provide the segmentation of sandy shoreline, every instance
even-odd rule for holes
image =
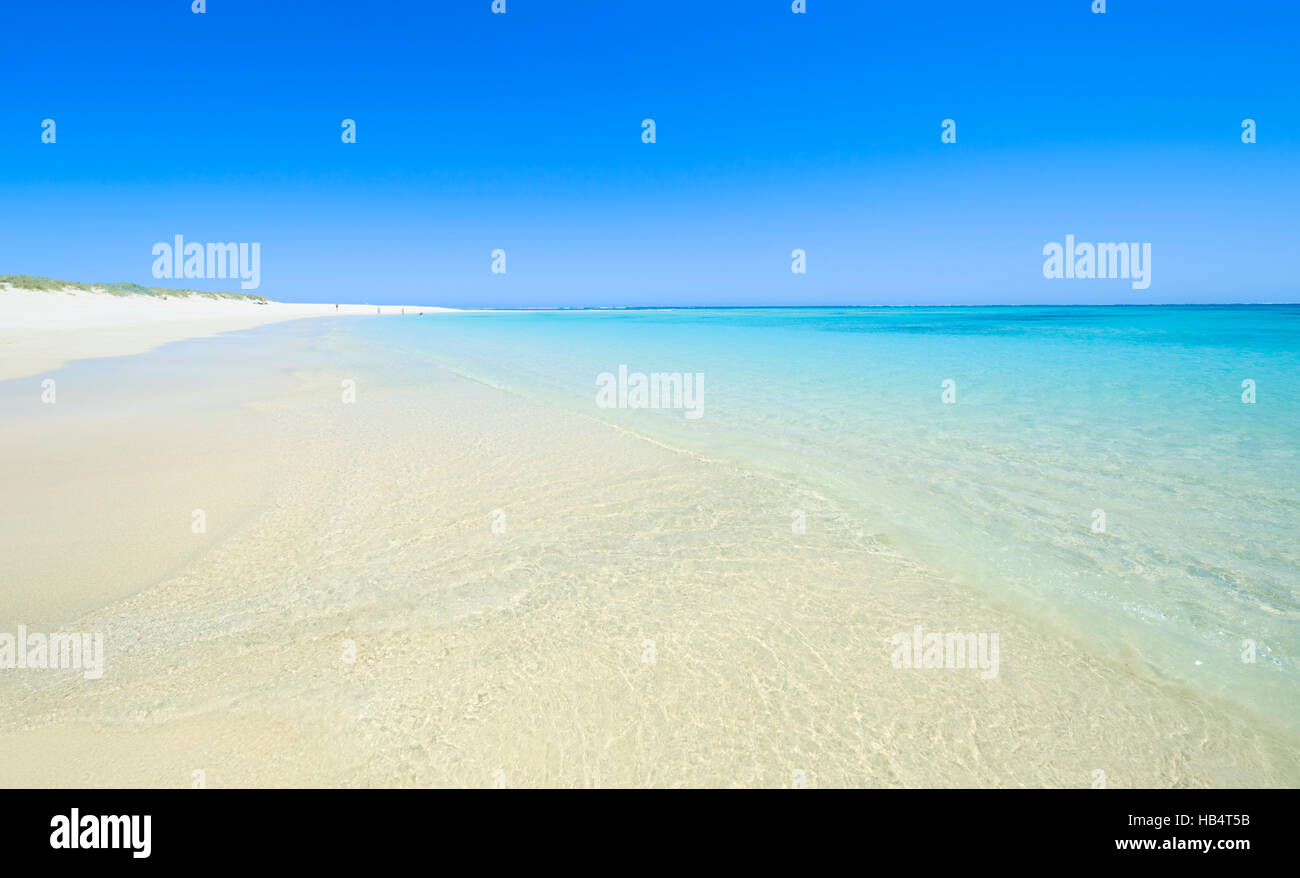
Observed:
[[[79,359],[138,354],[181,339],[205,337],[288,320],[312,317],[378,315],[456,310],[431,306],[384,306],[349,304],[309,304],[217,299],[196,296],[163,298],[138,295],[117,296],[106,293],[79,290],[47,291],[19,289],[0,283],[0,380],[40,374]]]
[[[588,418],[525,400],[347,337],[346,323],[317,330],[233,336],[237,349],[208,340],[100,367],[69,366],[57,406],[45,406],[25,387],[0,388],[15,417],[0,444],[0,479],[12,487],[9,517],[0,515],[0,554],[11,561],[8,599],[0,591],[0,630],[103,632],[106,647],[102,679],[64,669],[0,672],[0,786],[191,786],[198,771],[209,786],[869,786],[1092,786],[1101,770],[1110,786],[1271,786],[1299,781],[1290,740],[1268,726],[1150,678],[1139,663],[1097,658],[1021,617],[972,598],[876,543],[857,520],[783,482],[683,454]],[[890,637],[922,621],[938,630],[999,631],[1004,649],[997,678],[892,667]],[[791,534],[789,506],[808,511],[807,533]],[[356,380],[355,403],[341,399],[340,381]],[[206,533],[193,533],[192,510],[206,511]],[[113,573],[92,584],[87,574],[104,566]]]

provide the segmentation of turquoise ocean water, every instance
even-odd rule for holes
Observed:
[[[1062,650],[1084,649],[1110,655],[1151,675],[1300,731],[1300,305],[1285,306],[698,309],[462,313],[348,321],[343,342],[393,344],[480,381],[605,420],[682,449],[728,461],[816,491],[861,520],[881,541],[959,587],[1031,616],[1061,635]],[[703,373],[702,418],[688,419],[681,410],[609,409],[596,406],[598,374],[630,371]],[[956,399],[943,401],[947,381]]]

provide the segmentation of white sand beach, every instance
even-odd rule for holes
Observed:
[[[113,295],[107,292],[81,290],[70,287],[56,291],[20,289],[0,282],[0,380],[38,374],[76,359],[118,356],[141,353],[173,341],[256,327],[271,323],[308,317],[397,314],[403,312],[432,312],[454,310],[432,306],[381,306],[362,304],[313,304],[209,298],[200,295],[174,296]]]

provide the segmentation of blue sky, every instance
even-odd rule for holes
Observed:
[[[0,99],[0,272],[229,290],[231,281],[155,281],[151,247],[162,240],[261,242],[262,294],[286,301],[358,301],[466,306],[1299,301],[1300,13],[1292,2],[1108,2],[1106,15],[1093,15],[1090,0],[886,3],[809,0],[806,15],[791,14],[789,0],[508,1],[506,15],[492,15],[489,0],[369,4],[209,1],[206,15],[191,14],[188,0],[144,4],[5,4],[6,53]],[[1042,247],[1068,234],[1080,241],[1151,242],[1152,285],[1137,291],[1125,280],[1045,280]],[[1258,144],[1240,142],[1243,118],[1257,120]],[[357,144],[340,142],[342,119],[357,120]],[[944,118],[957,122],[957,144],[939,142]],[[807,251],[807,274],[789,271],[794,248]],[[57,144],[40,143],[44,118],[57,122]],[[656,119],[657,143],[641,143],[643,118]],[[507,252],[507,274],[491,274],[491,253]]]

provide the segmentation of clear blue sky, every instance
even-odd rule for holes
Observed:
[[[1300,301],[1300,14],[1294,2],[1109,0],[1106,15],[1091,14],[1091,0],[809,1],[807,15],[792,15],[789,0],[508,0],[507,15],[491,15],[490,0],[355,3],[209,0],[206,15],[191,14],[188,0],[4,4],[0,104],[0,272],[155,285],[151,245],[181,233],[190,241],[258,241],[262,247],[262,294],[285,301],[365,301],[465,306]],[[1071,232],[1081,241],[1151,242],[1154,283],[1143,292],[1124,281],[1044,280],[1042,246]],[[1241,119],[1257,120],[1258,144],[1241,144]],[[340,143],[342,119],[357,120],[358,144]],[[790,273],[792,249],[807,250],[808,274]],[[507,250],[508,274],[489,272],[494,248]],[[656,119],[658,143],[641,143],[641,119]],[[939,143],[944,118],[957,120],[957,144]],[[40,123],[57,122],[57,144],[41,144]],[[227,280],[181,283],[207,289],[238,288]]]

